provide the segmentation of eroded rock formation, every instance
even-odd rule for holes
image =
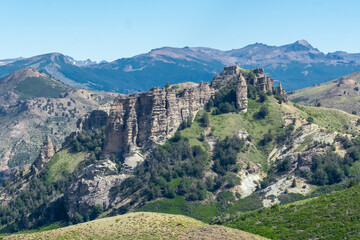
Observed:
[[[107,122],[107,138],[105,146],[105,153],[124,153],[133,151],[142,148],[149,148],[156,144],[160,144],[173,135],[183,121],[196,116],[197,112],[205,107],[205,105],[214,94],[215,90],[205,83],[204,83],[177,91],[176,87],[167,90],[156,87],[147,92],[133,94],[128,96],[120,96],[115,99],[111,107],[110,113]]]
[[[247,92],[247,84],[245,78],[240,73],[236,86],[236,107],[242,112],[246,112],[247,110],[248,101]]]
[[[284,101],[288,101],[288,99],[287,92],[286,94],[284,87],[283,89],[281,83],[279,83],[278,87],[275,88],[275,94],[277,94],[281,96]]]
[[[46,139],[43,143],[43,145],[40,151],[40,153],[38,157],[34,162],[31,167],[31,171],[32,175],[37,175],[38,173],[50,159],[54,156],[55,152],[55,148],[49,136],[48,135]]]
[[[75,212],[83,213],[96,206],[100,206],[104,209],[108,209],[117,192],[112,193],[112,189],[120,184],[126,177],[126,175],[120,174],[118,172],[115,164],[109,160],[102,160],[85,168],[79,176],[74,180],[69,188],[64,195],[64,199],[67,212],[70,217],[74,217]]]

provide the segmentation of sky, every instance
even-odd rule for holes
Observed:
[[[324,52],[345,51],[353,53],[360,52],[360,15],[358,11],[360,7],[360,0],[247,0],[128,0],[55,0],[0,0],[0,59],[20,57],[29,57],[51,52],[58,52],[71,56],[77,60],[88,59],[99,61],[104,60],[111,61],[121,58],[148,52],[153,49],[165,46],[178,47],[208,47],[224,50],[238,49],[257,42],[272,45],[282,45],[292,43],[303,38],[315,47]]]

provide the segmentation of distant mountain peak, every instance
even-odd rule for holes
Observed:
[[[7,81],[13,79],[20,79],[22,80],[28,77],[32,77],[49,76],[47,75],[41,71],[30,67],[26,67],[19,70],[15,71],[11,73],[5,78]]]
[[[311,44],[307,41],[304,39],[300,40],[299,40],[295,42],[295,44],[299,44],[305,46],[309,48],[313,48]]]

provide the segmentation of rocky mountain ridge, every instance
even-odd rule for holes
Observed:
[[[0,77],[25,67],[32,67],[43,71],[67,84],[78,87],[104,91],[113,91],[127,94],[137,92],[146,91],[155,86],[161,87],[168,81],[172,84],[180,83],[186,81],[201,82],[209,82],[215,74],[221,72],[224,66],[236,64],[246,69],[264,68],[266,73],[282,83],[287,90],[292,90],[310,86],[314,84],[319,84],[339,77],[360,70],[360,54],[355,54],[337,51],[338,52],[324,54],[303,39],[294,43],[281,46],[271,46],[259,43],[251,44],[242,48],[225,51],[202,47],[191,47],[177,48],[165,47],[151,50],[150,52],[138,55],[131,58],[123,58],[110,62],[102,62],[97,64],[91,61],[76,61],[59,53],[51,53],[6,63],[0,66]]]

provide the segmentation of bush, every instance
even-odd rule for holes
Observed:
[[[222,102],[224,103],[220,103],[218,107],[221,113],[225,113],[234,112],[236,110],[234,106],[227,102]]]
[[[314,118],[311,116],[310,115],[307,119],[307,122],[312,123],[314,123]]]
[[[279,163],[276,167],[278,173],[283,173],[287,172],[291,170],[291,159],[288,157],[287,157]]]
[[[259,111],[260,112],[255,113],[254,116],[255,119],[263,119],[269,114],[269,110],[267,106],[266,105],[262,105]]]
[[[267,99],[267,94],[265,92],[261,92],[259,95],[259,102],[262,103],[266,101]]]
[[[210,125],[210,121],[209,116],[207,112],[204,112],[202,116],[200,117],[198,121],[201,126],[204,127],[208,127]]]
[[[224,206],[235,201],[235,198],[232,192],[228,191],[223,191],[219,192],[216,198],[216,199],[220,204]]]
[[[271,142],[273,140],[273,136],[271,131],[269,129],[268,133],[264,134],[263,138],[264,139],[260,140],[259,144],[260,146],[264,146]]]

